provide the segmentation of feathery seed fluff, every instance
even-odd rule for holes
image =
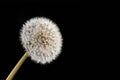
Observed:
[[[23,47],[25,48],[26,52],[28,52],[32,60],[33,60],[38,63],[43,63],[41,64],[49,63],[55,59],[56,59],[56,57],[60,54],[62,45],[62,36],[59,29],[57,25],[49,19],[48,18],[40,17],[37,17],[33,18],[27,21],[23,26],[20,33],[20,37],[22,42]]]

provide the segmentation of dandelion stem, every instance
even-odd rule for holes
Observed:
[[[11,72],[6,79],[7,80],[12,80],[16,73],[24,62],[28,57],[30,55],[27,53],[26,52],[18,62]]]

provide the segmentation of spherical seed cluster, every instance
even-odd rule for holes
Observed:
[[[60,53],[62,45],[62,37],[60,32],[58,26],[49,19],[42,17],[38,18],[40,17],[35,17],[37,18],[33,18],[29,20],[24,24],[22,29],[21,30],[21,38],[20,36],[22,43],[23,47],[25,48],[26,52],[29,52],[31,59],[37,62],[38,63],[43,63],[41,64],[49,63],[57,57]]]

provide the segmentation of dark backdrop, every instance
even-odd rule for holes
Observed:
[[[41,17],[41,16],[49,18],[55,22],[59,27],[63,36],[64,41],[63,44],[62,52],[58,58],[56,60],[49,64],[44,65],[38,64],[34,62],[29,58],[26,60],[20,69],[17,73],[14,78],[14,80],[42,80],[53,79],[55,80],[60,79],[60,80],[73,78],[73,80],[76,80],[76,78],[85,78],[92,77],[96,75],[96,72],[100,71],[100,69],[98,69],[99,64],[99,60],[98,60],[100,51],[97,46],[97,45],[101,43],[97,41],[100,39],[96,36],[99,36],[98,31],[99,33],[100,25],[96,19],[102,15],[98,15],[99,12],[94,8],[85,5],[73,4],[57,4],[29,3],[20,3],[20,4],[1,6],[0,9],[0,46],[1,50],[0,55],[0,80],[5,80],[5,79],[18,61],[22,56],[25,52],[25,51],[20,43],[21,43],[19,37],[20,30],[25,21],[31,18],[36,17]]]

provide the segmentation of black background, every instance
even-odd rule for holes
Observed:
[[[62,52],[58,58],[56,60],[49,64],[44,65],[40,64],[37,64],[34,62],[29,58],[27,59],[17,73],[14,78],[14,80],[38,80],[45,79],[43,80],[50,79],[55,79],[53,80],[60,79],[68,79],[70,78],[74,80],[78,78],[85,78],[97,76],[97,74],[96,73],[100,71],[102,67],[100,68],[99,56],[101,56],[99,48],[99,47],[96,45],[101,44],[99,36],[103,33],[98,33],[101,29],[100,20],[98,21],[103,13],[100,13],[100,12],[96,10],[99,8],[92,7],[86,5],[72,4],[65,4],[67,3],[61,4],[51,4],[47,3],[46,5],[42,3],[20,3],[20,4],[1,6],[0,9],[0,46],[1,50],[0,55],[0,80],[5,80],[5,79],[11,71],[15,65],[25,52],[25,51],[21,44],[19,37],[19,33],[22,26],[25,22],[27,20],[34,17],[45,17],[49,18],[55,22],[59,27],[63,36],[63,45]]]

